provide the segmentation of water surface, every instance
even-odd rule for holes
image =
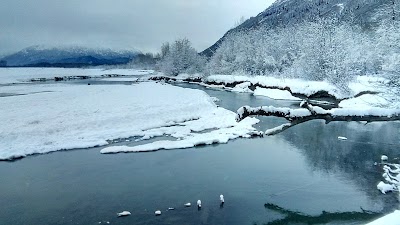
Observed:
[[[96,224],[107,221],[113,224],[265,224],[285,218],[286,215],[276,210],[264,207],[264,203],[270,203],[288,210],[299,212],[303,215],[318,217],[324,211],[333,212],[362,212],[366,210],[381,213],[387,213],[399,207],[399,201],[395,194],[382,195],[376,188],[376,184],[381,180],[382,169],[374,164],[383,153],[396,158],[400,144],[398,139],[400,124],[395,122],[365,124],[353,122],[349,123],[338,122],[326,125],[321,121],[312,121],[294,127],[273,137],[235,140],[225,144],[178,150],[161,151],[148,153],[105,155],[99,154],[100,148],[83,149],[32,156],[13,162],[0,162],[0,224]],[[209,95],[220,99],[219,106],[235,111],[241,106],[246,105],[254,106],[267,105],[297,107],[297,103],[273,100],[263,97],[210,89],[195,85],[185,84],[181,86],[205,90]],[[354,216],[354,219],[345,221],[335,218],[328,224],[362,224],[380,214],[371,217]],[[259,118],[263,120],[257,127],[262,130],[281,124],[285,120],[272,118]],[[198,199],[202,199],[203,207],[199,212],[196,207],[184,208],[183,203],[190,202],[194,205]],[[130,211],[133,215],[125,218],[117,218],[116,213],[124,210]],[[224,194],[226,203],[222,209],[219,202],[219,194]],[[337,136],[347,136],[349,141],[338,141]],[[162,210],[162,216],[154,217],[154,210]],[[164,211],[169,207],[175,207],[175,211]],[[295,220],[285,224],[298,224]]]

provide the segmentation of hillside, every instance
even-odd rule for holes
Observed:
[[[358,24],[365,28],[373,27],[384,18],[390,18],[397,15],[397,13],[392,6],[399,4],[399,0],[278,0],[265,10],[254,17],[252,17],[237,27],[230,30],[220,39],[214,44],[205,50],[200,54],[210,57],[214,54],[216,50],[229,34],[241,31],[252,30],[262,27],[270,29],[296,24],[305,21],[315,21],[321,18],[335,17],[342,21]]]

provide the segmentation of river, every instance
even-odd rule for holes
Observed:
[[[169,150],[147,153],[104,155],[98,153],[102,148],[79,149],[32,156],[11,162],[0,162],[0,224],[52,224],[56,225],[77,224],[135,224],[331,224],[361,224],[399,208],[399,200],[396,194],[383,195],[376,188],[376,184],[381,180],[382,168],[373,164],[383,155],[398,156],[400,123],[392,122],[365,124],[353,122],[336,122],[325,125],[323,121],[311,121],[295,126],[273,137],[239,139],[223,144],[179,150]],[[265,105],[296,107],[298,103],[277,101],[247,93],[236,93],[211,89],[193,84],[176,84],[184,87],[204,90],[211,96],[220,99],[218,105],[233,111],[244,105],[256,106]],[[261,121],[256,127],[262,131],[285,122],[281,119],[260,117]],[[130,211],[133,215],[119,219],[115,214],[125,210]],[[225,196],[225,204],[221,207],[218,200],[221,193]],[[193,207],[199,198],[202,202],[202,210]],[[154,217],[154,211],[160,209],[162,216]],[[92,81],[91,85],[101,85],[105,82]],[[192,207],[186,208],[182,205],[191,201]],[[338,136],[348,137],[347,141],[338,140]],[[346,212],[356,212],[348,218]],[[78,82],[69,82],[73,85],[83,84]],[[362,210],[376,212],[371,215]],[[165,211],[173,206],[175,210]]]

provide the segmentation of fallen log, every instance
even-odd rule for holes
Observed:
[[[283,118],[290,122],[265,131],[265,135],[274,135],[282,132],[285,130],[298,124],[312,120],[319,120],[317,119],[325,120],[326,125],[327,124],[333,121],[343,121],[347,122],[354,121],[363,121],[368,123],[372,122],[393,121],[400,120],[400,109],[386,109],[382,108],[360,109],[332,108],[334,109],[326,110],[317,106],[313,106],[305,101],[300,104],[301,108],[296,109],[267,106],[256,107],[244,106],[238,109],[236,119],[238,122],[249,116],[273,116]]]

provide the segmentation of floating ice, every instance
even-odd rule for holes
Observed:
[[[122,211],[124,212],[117,213],[118,217],[128,216],[132,214],[128,211]]]

